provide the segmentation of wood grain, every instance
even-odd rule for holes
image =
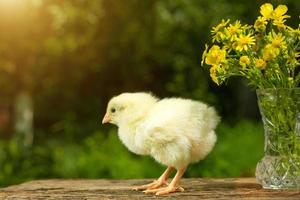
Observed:
[[[149,194],[144,194],[140,191],[132,191],[131,187],[135,185],[139,185],[147,183],[153,180],[150,180],[96,180],[37,180],[28,182],[18,185],[11,186],[0,189],[0,199],[11,200],[37,199],[74,200],[116,199],[199,199],[233,199],[244,199],[251,200],[258,199],[262,200],[271,199],[295,199],[300,200],[300,190],[270,190],[262,189],[261,187],[254,178],[216,179],[207,179],[197,178],[195,179],[182,179],[182,185],[185,189],[185,191],[181,193],[174,193],[168,196],[157,197],[157,196]]]

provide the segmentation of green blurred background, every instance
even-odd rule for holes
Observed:
[[[164,169],[151,158],[137,156],[131,153],[122,145],[117,136],[117,128],[110,125],[101,126],[101,120],[105,112],[105,106],[110,97],[123,92],[150,91],[161,97],[179,96],[203,101],[215,106],[222,117],[222,122],[217,130],[218,141],[214,150],[204,161],[190,166],[184,177],[225,177],[254,176],[256,163],[263,156],[263,130],[256,101],[255,91],[248,88],[244,79],[232,79],[222,87],[217,87],[209,78],[208,70],[200,67],[201,57],[205,43],[211,40],[210,29],[223,19],[239,19],[244,23],[252,24],[259,13],[259,6],[267,1],[208,0],[65,0],[0,0],[0,187],[33,179],[58,178],[147,178],[159,176]],[[289,7],[288,14],[292,16],[288,23],[294,27],[299,23],[300,3],[296,0],[271,1],[274,5],[285,4]]]

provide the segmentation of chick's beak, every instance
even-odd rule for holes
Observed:
[[[102,121],[102,124],[111,122],[111,117],[106,113]]]

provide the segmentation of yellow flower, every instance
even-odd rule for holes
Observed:
[[[247,68],[245,67],[250,64],[250,60],[248,56],[241,56],[239,60],[239,63],[242,67],[243,69]]]
[[[241,31],[240,29],[241,27],[240,21],[237,20],[234,24],[230,24],[228,28],[225,29],[231,34],[235,34]]]
[[[280,17],[284,16],[284,15],[288,10],[288,9],[286,5],[279,5],[274,11],[273,16],[274,14],[273,18],[275,19],[276,17]]]
[[[265,69],[266,65],[266,63],[263,59],[259,58],[260,59],[255,59],[255,66],[259,69]]]
[[[288,10],[287,6],[283,5],[279,5],[274,11],[273,14],[274,24],[276,25],[278,22],[279,24],[282,23],[282,25],[285,21],[285,19],[291,17],[287,15],[284,15]]]
[[[297,29],[293,29],[292,27],[287,26],[288,31],[291,33],[296,35],[296,38],[297,36],[300,41],[300,24],[299,27]]]
[[[213,37],[213,41],[217,41],[218,42],[223,41],[226,37],[225,33],[221,32],[217,32]]]
[[[216,26],[212,28],[212,31],[210,31],[214,34],[220,31],[221,30],[225,27],[226,27],[230,20],[228,19],[226,22],[223,18],[222,21],[222,22]]]
[[[223,39],[224,39],[225,35],[223,32],[222,32],[225,27],[226,27],[230,20],[228,19],[226,22],[223,18],[222,21],[222,22],[216,26],[212,28],[212,31],[211,32],[213,36],[213,41],[218,41],[218,42]]]
[[[204,50],[202,55],[201,66],[203,66],[205,59],[205,58],[207,55],[208,50],[208,46],[209,45],[205,44],[205,50]]]
[[[254,27],[256,31],[263,30],[265,30],[267,23],[267,21],[265,17],[263,17],[259,16],[255,22]]]
[[[274,18],[273,24],[277,26],[279,29],[285,29],[286,27],[286,25],[284,24],[286,20],[284,19],[286,18],[280,17],[275,19]]]
[[[205,59],[205,63],[209,65],[219,65],[221,63],[226,61],[226,51],[224,49],[220,49],[220,47],[216,45],[213,45],[208,52]]]
[[[285,14],[288,10],[287,6],[283,5],[281,5],[277,6],[275,10],[273,9],[273,5],[269,3],[265,3],[267,4],[263,4],[260,8],[260,12],[265,19],[267,20],[271,19],[273,20],[273,24],[277,26],[279,28],[285,28],[284,21],[285,23],[285,19],[291,17]]]
[[[269,3],[267,3],[263,4],[260,8],[260,11],[261,15],[267,19],[271,19],[273,14],[273,5]]]
[[[271,45],[273,44],[268,44],[264,47],[263,52],[263,59],[267,61],[271,60],[275,58],[279,55],[280,51],[279,48],[275,48]]]
[[[237,34],[241,33],[242,31],[241,27],[242,28],[240,21],[236,20],[234,24],[230,24],[226,29],[225,27],[225,33],[228,38],[230,38],[231,41],[235,40],[237,38]]]
[[[272,31],[271,34],[270,33],[268,37],[270,41],[272,46],[275,48],[280,48],[285,49],[287,48],[285,40],[285,37],[281,35],[283,34],[279,32],[277,35],[276,32]]]
[[[241,51],[245,50],[246,51],[248,50],[248,46],[253,45],[255,44],[255,40],[253,36],[250,35],[252,34],[247,34],[249,35],[240,35],[237,39],[236,41],[235,48],[237,51]]]
[[[210,70],[210,76],[213,81],[218,85],[220,84],[217,77],[217,73],[219,70],[219,66],[215,65],[211,67]]]

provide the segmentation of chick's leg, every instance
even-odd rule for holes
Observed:
[[[157,195],[163,195],[178,191],[179,191],[183,192],[184,190],[183,188],[179,186],[179,184],[180,180],[184,173],[186,169],[186,167],[179,169],[176,174],[172,181],[167,187],[155,189],[149,189],[143,192],[148,193],[155,193]]]
[[[158,188],[163,185],[168,183],[165,181],[167,180],[170,174],[173,170],[175,168],[171,167],[168,167],[162,175],[156,180],[155,180],[151,183],[144,185],[133,187],[133,190],[145,190]]]
[[[175,176],[171,182],[166,188],[161,188],[163,189],[159,191],[155,194],[158,195],[163,195],[171,193],[177,191],[175,190],[180,190],[181,192],[185,190],[183,188],[179,186],[180,180],[182,177],[186,169],[186,167],[183,168],[178,170]]]

